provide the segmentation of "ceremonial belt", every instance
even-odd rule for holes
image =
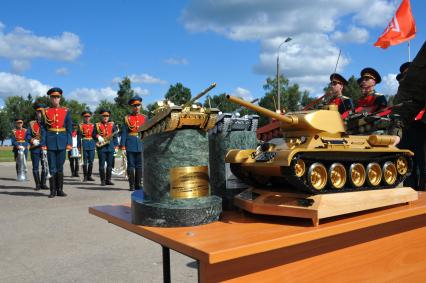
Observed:
[[[83,140],[93,140],[93,138],[91,137],[83,137]]]
[[[23,143],[26,141],[24,140],[16,140],[16,142]]]
[[[64,132],[67,130],[64,128],[49,128],[48,131],[55,132]]]
[[[130,132],[129,135],[132,136],[138,136],[139,133],[137,132]]]

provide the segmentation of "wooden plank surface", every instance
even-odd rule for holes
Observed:
[[[131,224],[130,205],[113,205],[90,207],[89,212],[114,224],[193,258],[211,264],[236,259],[242,257],[298,245],[381,224],[426,214],[426,194],[420,192],[418,200],[409,205],[400,205],[389,208],[379,209],[326,219],[319,227],[312,227],[310,220],[306,220],[283,217],[278,217],[251,215],[235,212],[224,212],[221,221],[205,225],[190,227],[169,228],[149,227]]]

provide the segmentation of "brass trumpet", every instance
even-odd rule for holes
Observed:
[[[106,138],[105,137],[103,142],[97,141],[95,146],[99,148],[109,144],[112,141],[113,137],[119,133],[119,129],[117,127],[117,130],[112,133],[110,137]]]

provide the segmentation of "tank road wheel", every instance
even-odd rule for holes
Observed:
[[[403,175],[407,174],[408,170],[408,163],[407,159],[403,156],[401,156],[397,159],[396,164],[396,166],[397,170],[400,175]]]
[[[314,163],[309,167],[308,174],[308,181],[310,185],[311,186],[316,190],[321,190],[326,186],[327,182],[327,171],[324,165],[320,163]]]
[[[304,161],[302,159],[298,159],[296,163],[294,165],[294,172],[295,176],[300,178],[301,177],[305,174],[306,170],[306,166]]]
[[[340,163],[333,163],[330,167],[328,172],[331,186],[335,189],[339,189],[343,188],[346,183],[347,177],[346,170],[344,166]]]
[[[386,185],[392,185],[396,182],[397,176],[397,168],[393,162],[389,161],[387,162],[385,162],[383,166],[383,179]]]
[[[366,172],[364,166],[360,163],[355,163],[350,165],[349,171],[351,184],[355,187],[360,187],[364,185],[366,177]]]
[[[377,163],[369,163],[366,170],[367,170],[367,180],[369,185],[374,186],[378,186],[380,183],[382,179],[382,171],[380,165]]]

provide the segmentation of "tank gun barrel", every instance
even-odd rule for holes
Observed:
[[[210,86],[198,94],[188,102],[185,104],[190,105],[203,96],[211,90],[216,87],[216,83],[212,83]]]
[[[284,116],[262,107],[246,101],[242,99],[230,95],[226,95],[226,97],[229,101],[233,102],[264,115],[275,119],[281,122],[294,125],[298,123],[298,121],[297,117],[289,115]]]

